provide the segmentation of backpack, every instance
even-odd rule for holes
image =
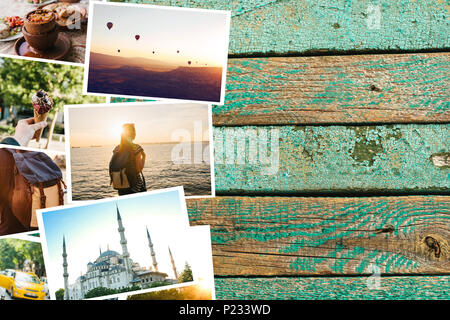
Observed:
[[[114,152],[109,165],[110,183],[115,190],[126,189],[130,188],[134,185],[136,180],[137,172],[135,161],[135,156],[133,150],[127,149],[123,150],[119,152],[117,148]]]
[[[15,192],[19,195],[25,190],[19,188],[28,188],[28,193],[32,195],[25,200],[30,201],[31,215],[29,219],[24,217],[20,219],[20,223],[31,228],[38,228],[36,210],[62,205],[64,205],[64,190],[67,187],[62,179],[62,173],[59,167],[45,153],[32,151],[26,152],[22,152],[12,149],[5,149],[13,155],[14,161],[14,177],[23,176],[25,184],[15,186],[13,196]]]

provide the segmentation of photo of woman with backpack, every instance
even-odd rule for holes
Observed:
[[[214,163],[213,158],[211,105],[201,104],[159,101],[146,102],[76,105],[64,106],[64,118],[66,129],[66,153],[70,160],[67,164],[70,175],[68,201],[89,201],[178,186],[184,186],[185,196],[210,196],[214,194]]]
[[[118,191],[118,195],[124,195],[147,191],[146,186],[145,179],[142,171],[145,165],[146,154],[140,145],[133,143],[136,136],[136,131],[133,123],[127,123],[122,126],[122,131],[120,144],[114,148],[112,157],[109,166],[110,179],[113,188]]]

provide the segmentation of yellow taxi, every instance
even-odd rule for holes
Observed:
[[[45,283],[40,281],[38,277],[33,273],[24,272],[16,270],[8,269],[0,273],[0,286],[5,288],[9,293],[12,298],[20,298],[34,300],[44,300],[46,294],[45,287]]]

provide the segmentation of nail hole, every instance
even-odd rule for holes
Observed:
[[[376,86],[372,84],[373,85],[370,85],[369,89],[372,91],[381,92],[382,90]]]

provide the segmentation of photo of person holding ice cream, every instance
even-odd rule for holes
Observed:
[[[65,151],[64,123],[63,110],[64,105],[91,102],[96,103],[105,101],[105,97],[82,96],[82,79],[83,71],[82,67],[0,57],[0,144],[6,144],[37,149],[46,149],[56,151]]]

